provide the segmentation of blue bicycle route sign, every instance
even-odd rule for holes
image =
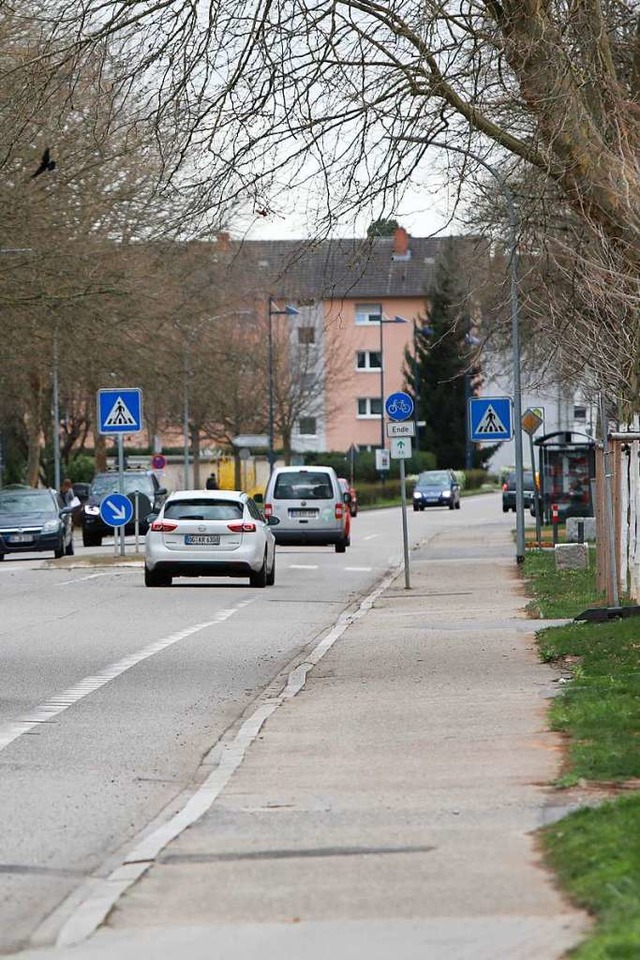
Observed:
[[[403,421],[408,419],[412,416],[414,409],[414,403],[412,398],[409,394],[400,391],[392,394],[387,397],[385,403],[385,409],[389,418],[395,421]]]
[[[130,499],[125,495],[118,493],[111,493],[104,497],[100,504],[100,515],[103,521],[108,525],[114,527],[124,526],[132,520],[133,512],[133,505]]]
[[[469,399],[469,439],[473,442],[507,441],[512,439],[512,399],[508,397],[483,397]]]
[[[98,391],[98,429],[101,434],[128,434],[142,431],[142,391],[138,388],[121,388],[119,389],[102,389]]]

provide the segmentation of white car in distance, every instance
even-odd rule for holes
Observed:
[[[152,521],[145,538],[145,585],[149,587],[169,587],[174,577],[248,577],[251,586],[260,588],[273,585],[275,581],[275,539],[270,527],[279,521],[274,518],[266,519],[251,497],[244,492],[223,490],[189,490],[172,492]]]

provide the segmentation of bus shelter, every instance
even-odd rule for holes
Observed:
[[[539,494],[543,517],[545,524],[551,522],[551,504],[557,504],[559,521],[563,522],[569,517],[585,517],[594,515],[592,492],[592,481],[595,481],[595,441],[586,434],[567,431],[560,431],[539,437],[535,442],[539,452]]]

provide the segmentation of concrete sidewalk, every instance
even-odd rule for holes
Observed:
[[[198,809],[180,823],[151,830],[106,884],[97,879],[93,899],[94,921],[109,898],[104,887],[127,889],[98,931],[77,945],[21,953],[19,957],[138,960],[184,957],[193,960],[285,960],[289,958],[399,960],[556,960],[588,932],[588,918],[565,903],[539,861],[533,831],[559,815],[548,783],[559,773],[560,740],[546,730],[545,716],[555,674],[537,661],[532,634],[541,624],[527,619],[509,531],[497,524],[443,533],[411,555],[412,590],[405,590],[401,572],[353,617],[344,619],[333,634],[291,674],[285,696],[268,695],[236,736],[208,757]],[[86,902],[68,917],[64,937],[71,943],[92,917]]]

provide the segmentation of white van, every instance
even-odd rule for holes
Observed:
[[[325,545],[334,544],[336,553],[344,553],[349,543],[349,508],[333,468],[326,466],[313,466],[275,467],[267,485],[264,498],[264,513],[266,517],[277,517],[279,523],[270,528],[278,544],[301,545]]]

